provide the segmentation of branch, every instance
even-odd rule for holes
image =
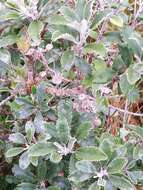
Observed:
[[[31,87],[34,83],[34,61],[32,56],[28,55],[25,57],[25,59],[27,70],[27,79],[26,83],[29,91],[30,91]]]
[[[123,128],[125,128],[125,126],[127,118],[127,112],[128,104],[128,100],[126,98],[125,106],[125,110],[123,118]]]
[[[1,102],[0,103],[0,107],[4,105],[10,100],[15,97],[15,94],[13,94],[9,96]]]
[[[101,41],[102,37],[103,37],[104,33],[106,30],[107,23],[108,22],[104,21],[99,31],[99,35],[97,37],[97,42]]]
[[[126,113],[127,115],[131,115],[139,117],[143,117],[143,114],[141,113],[136,113],[125,110],[117,107],[115,107],[111,105],[110,104],[109,108],[113,109],[122,113]]]
[[[19,89],[12,91],[10,96],[7,97],[7,98],[0,102],[0,107],[4,105],[9,101],[18,95],[27,95],[27,89],[26,88],[24,89]]]
[[[82,86],[78,86],[80,87],[76,87],[71,89],[67,89],[53,88],[52,87],[46,88],[46,93],[49,94],[59,96],[74,96],[82,94],[80,93],[85,93],[85,91]]]

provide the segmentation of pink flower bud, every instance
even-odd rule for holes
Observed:
[[[111,89],[110,89],[106,87],[102,87],[101,89],[101,93],[104,94],[110,94],[112,92]]]
[[[51,44],[47,44],[46,46],[46,50],[49,51],[53,48],[53,45]]]
[[[99,127],[101,124],[101,120],[97,117],[96,117],[92,124],[93,128]]]

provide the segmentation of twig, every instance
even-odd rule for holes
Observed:
[[[137,23],[137,19],[142,11],[143,11],[143,2],[142,4],[141,0],[139,0],[139,7],[137,11],[137,0],[135,0],[134,5],[134,16],[133,14],[134,17],[132,22],[132,26],[136,27]]]
[[[74,96],[82,94],[80,93],[85,93],[85,89],[84,91],[83,87],[79,86],[80,87],[77,87],[69,89],[63,89],[50,87],[46,88],[46,93],[58,96]]]
[[[49,72],[49,73],[53,78],[54,75],[58,75],[58,73],[56,71],[49,67],[48,62],[46,58],[42,52],[40,55],[41,61],[42,61],[44,66],[47,73]],[[62,80],[65,82],[74,82],[66,78],[62,77]]]
[[[141,113],[137,113],[131,112],[126,110],[126,111],[123,109],[116,107],[115,107],[111,105],[109,107],[112,109],[116,110],[122,113],[125,113],[125,111],[127,115],[131,115],[139,117],[143,117],[143,114]]]
[[[9,96],[1,102],[0,103],[0,107],[4,105],[10,100],[15,97],[15,94],[13,94]]]
[[[137,0],[135,0],[134,3],[134,18],[136,18],[137,10]]]
[[[11,91],[11,95],[7,97],[7,98],[0,102],[0,107],[4,105],[9,101],[18,95],[22,95],[20,94],[25,95],[27,95],[27,89],[26,88],[24,89],[18,89]]]
[[[26,55],[25,62],[26,60],[27,72],[27,87],[30,89],[34,82],[34,64],[33,57],[28,55],[27,57]]]
[[[136,11],[135,19],[137,19],[142,11],[143,11],[143,2],[141,2],[141,0],[139,2],[139,8],[137,12]]]
[[[10,82],[12,80],[4,78],[0,78],[0,82]]]
[[[114,15],[116,15],[120,13],[120,11],[115,9],[115,10],[106,15],[106,17],[104,17],[104,18],[100,20],[100,25],[102,22],[102,25],[100,29],[99,30],[99,35],[97,37],[97,41],[98,43],[101,39],[102,41],[102,38],[106,30],[107,24],[107,23],[111,16],[112,17]]]
[[[55,74],[55,71],[49,67],[47,59],[45,57],[41,51],[40,53],[40,57],[46,70],[46,72],[50,72],[51,74]]]
[[[106,29],[107,23],[108,22],[104,21],[99,32],[99,35],[97,37],[97,42],[99,42],[102,38]]]
[[[126,121],[127,117],[127,112],[128,104],[128,100],[126,98],[125,106],[125,110],[123,120],[123,128],[125,128]]]

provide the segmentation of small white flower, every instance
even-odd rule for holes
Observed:
[[[64,143],[64,145],[59,144],[58,142],[54,142],[54,144],[58,149],[58,153],[60,153],[60,154],[65,156],[71,153],[73,153],[74,143],[75,145],[76,139],[71,137],[69,140],[68,145],[67,143],[67,147]]]
[[[40,77],[42,77],[42,78],[46,76],[46,71],[43,71],[39,73]]]
[[[62,79],[63,79],[62,75],[59,73],[55,73],[55,74],[52,79],[52,83],[57,84],[58,85],[62,83]]]
[[[83,100],[87,97],[86,96],[85,94],[81,94],[78,96],[79,100]]]
[[[51,44],[47,44],[46,46],[46,50],[49,51],[52,49],[53,49],[53,45]]]
[[[97,173],[97,177],[100,178],[101,178],[108,175],[108,173],[106,169],[101,169],[99,173]]]

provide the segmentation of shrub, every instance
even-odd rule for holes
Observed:
[[[2,190],[93,190],[132,190],[143,186],[143,140],[143,135],[142,92],[143,56],[142,23],[143,3],[139,0],[128,1],[124,0],[50,0],[2,0],[0,4],[0,29],[1,33],[0,40],[0,113],[0,124],[1,128],[0,135],[0,184]]]

